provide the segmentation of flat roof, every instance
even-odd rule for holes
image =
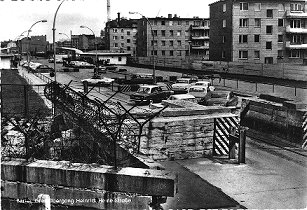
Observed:
[[[0,53],[0,57],[14,57],[14,55],[12,54],[4,54]]]
[[[106,55],[111,55],[116,56],[114,55],[123,56],[127,56],[132,54],[128,53],[118,53],[104,52],[97,52],[97,55],[108,56]],[[87,52],[86,53],[82,53],[79,55],[96,55],[96,52]]]

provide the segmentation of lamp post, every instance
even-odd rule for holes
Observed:
[[[52,27],[53,33],[53,51],[54,67],[54,79],[56,83],[56,71],[57,73],[56,68],[56,53],[55,38],[55,29],[56,31],[55,26],[56,18],[58,11],[60,7],[64,2],[66,0],[62,0],[62,1],[59,5],[55,13],[53,23],[53,29]]]
[[[188,64],[190,69],[191,67],[191,45],[192,41],[188,41],[189,47],[189,63]]]
[[[88,27],[83,25],[81,25],[80,28],[86,28],[90,30],[93,34],[94,35],[95,43],[94,41],[96,53],[95,54],[96,63],[96,67],[98,67],[98,63],[97,48],[96,37],[94,31]]]
[[[43,22],[44,23],[48,21],[46,20],[40,20],[38,21],[33,24],[32,25],[27,31],[27,36],[28,44],[27,55],[27,59],[28,69],[29,67],[29,60],[30,48],[30,44],[29,35],[31,31],[31,30],[35,24],[36,25],[38,23]]]
[[[153,43],[152,47],[153,47],[152,57],[153,55],[153,80],[154,84],[156,83],[155,68],[155,54],[154,56],[155,52],[155,37],[153,31],[152,25],[148,18],[140,13],[138,12],[131,12],[130,10],[129,14],[138,14],[142,16],[144,18],[145,18],[148,23],[150,27],[152,36]]]
[[[70,41],[70,45],[72,48],[72,44],[71,39],[67,34],[63,33],[58,33],[61,35],[65,35]]]
[[[22,37],[25,35],[23,34],[27,32],[27,30],[23,32],[21,34],[15,38],[16,44],[18,49],[19,59],[18,57],[19,61],[19,65],[20,65],[20,61],[22,52],[20,51],[22,51],[21,46],[21,37]]]

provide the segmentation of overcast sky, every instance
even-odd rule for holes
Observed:
[[[52,30],[54,14],[61,1],[57,0],[0,0],[0,41],[7,40],[14,40],[23,32],[29,29],[32,24],[40,20],[46,19],[48,23],[39,23],[34,26],[30,35],[47,35],[47,40],[52,42]],[[194,16],[198,16],[202,18],[209,18],[209,4],[218,1],[216,0],[132,0],[110,0],[111,12],[111,19],[115,19],[120,11],[121,17],[132,18],[140,18],[140,15],[131,15],[128,11],[136,11],[148,17],[164,16],[165,18],[169,14],[176,14],[181,17],[186,18],[190,18]],[[107,20],[107,0],[66,0],[59,9],[56,19],[56,41],[60,39],[66,39],[66,35],[59,35],[59,33],[64,33],[70,36],[70,31],[74,34],[93,34],[89,29],[81,29],[79,25],[84,25],[92,29],[97,37],[104,27]]]

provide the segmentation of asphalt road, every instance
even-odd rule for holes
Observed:
[[[229,89],[246,93],[253,95],[266,94],[273,94],[278,96],[296,100],[301,101],[307,101],[307,88],[306,84],[302,82],[290,81],[285,81],[287,80],[280,81],[276,79],[269,78],[263,79],[256,77],[255,78],[247,77],[238,78],[232,77],[225,77],[224,78],[225,74],[221,80],[217,78],[213,80],[213,84],[218,89]],[[70,85],[75,85],[83,79],[93,77],[93,69],[80,69],[80,72],[71,72],[67,73],[62,71],[62,64],[56,64],[58,72],[57,75],[58,80],[67,83],[72,79],[74,81]],[[181,77],[183,73],[173,71],[155,70],[156,76],[161,76],[165,79],[169,79],[170,76],[174,76]],[[154,71],[149,68],[142,68],[127,66],[123,66],[123,68],[127,69],[129,73],[151,73]],[[47,59],[37,59],[33,58],[32,61],[41,63],[46,64],[53,67],[53,63],[48,63]],[[122,75],[109,72],[102,76],[113,78],[114,77],[126,77]],[[65,79],[66,76],[69,79]]]

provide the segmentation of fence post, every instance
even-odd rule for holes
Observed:
[[[45,194],[39,194],[37,198],[37,202],[40,203],[39,208],[39,210],[51,210],[51,200],[49,195]]]
[[[235,159],[235,145],[237,142],[236,131],[234,127],[230,127],[229,134],[229,159]]]
[[[241,163],[245,163],[245,154],[246,138],[246,129],[244,128],[240,128],[239,131],[240,132],[239,135],[239,147],[238,162]]]

